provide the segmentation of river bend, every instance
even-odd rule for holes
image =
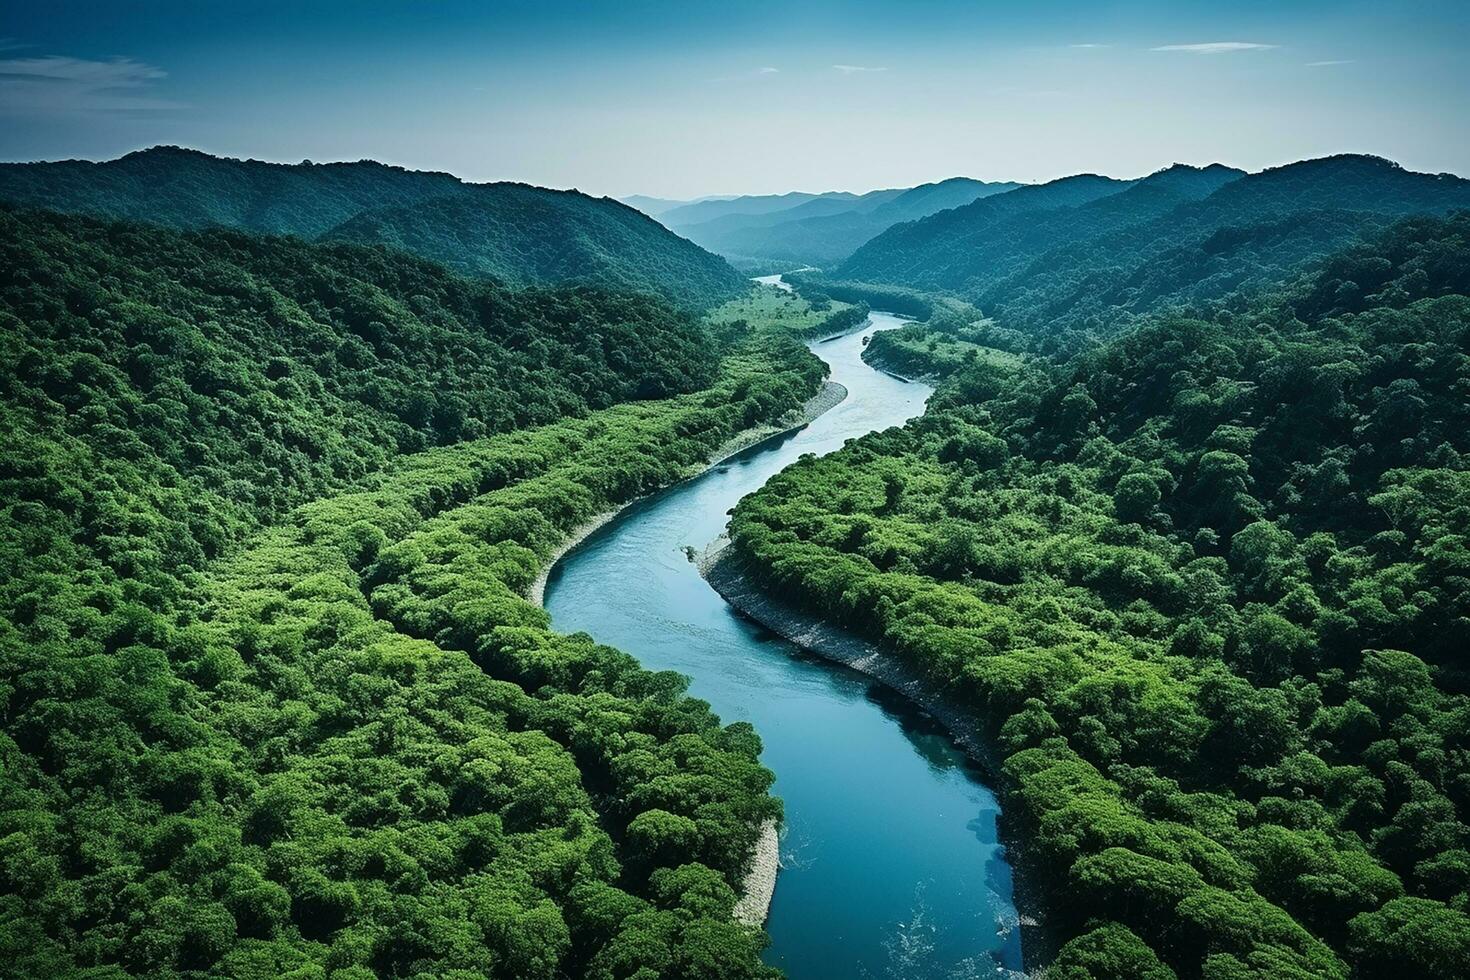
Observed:
[[[632,506],[564,557],[550,574],[544,601],[557,630],[583,631],[636,657],[649,669],[672,669],[692,678],[690,693],[708,701],[725,722],[750,721],[764,742],[763,761],[778,777],[773,791],[785,800],[782,865],[767,926],[773,941],[765,959],[795,979],[1003,977],[1022,967],[1009,867],[997,837],[998,804],[976,769],[929,716],[861,675],[810,655],[734,613],[700,576],[684,548],[701,549],[723,531],[730,508],[804,453],[830,453],[851,438],[902,423],[921,412],[932,389],[875,371],[860,359],[865,337],[903,321],[876,311],[861,331],[811,346],[850,394],[843,402],[800,431],[754,447],[698,477]]]

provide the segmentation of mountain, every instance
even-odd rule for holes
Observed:
[[[1282,283],[1306,263],[1409,214],[1443,214],[1470,205],[1470,182],[1454,176],[1415,173],[1376,157],[1346,155],[1297,163],[1249,175],[1219,165],[1203,168],[1175,166],[1137,181],[1117,181],[1086,175],[1021,189],[894,228],[875,238],[833,272],[835,278],[954,293],[973,302],[1004,326],[1050,332],[1116,327],[1134,316],[1169,305],[1216,300],[1246,286]]]
[[[963,255],[963,263],[923,270],[925,288],[949,289],[970,294],[1010,272],[1025,268],[1029,261],[1062,240],[1089,238],[1115,228],[1125,227],[1168,212],[1187,200],[1205,197],[1223,185],[1242,176],[1242,172],[1218,166],[1205,170],[1177,165],[1086,202],[1068,207],[1027,207],[1006,213],[1003,204],[1027,203],[1021,198],[998,198],[978,234],[970,214],[963,223],[957,216],[952,226],[965,229],[966,236],[950,245]],[[1058,191],[1093,193],[1106,185],[1089,182],[1066,186]],[[1032,206],[1044,195],[1031,195]]]
[[[911,188],[884,189],[860,195],[840,194],[823,195],[779,209],[768,208],[768,199],[734,199],[721,214],[706,218],[707,211],[692,212],[700,221],[687,220],[691,212],[676,210],[660,215],[660,220],[681,235],[734,261],[783,260],[794,263],[830,266],[842,260],[868,240],[896,223],[913,220],[1021,186],[1013,183],[989,183],[968,178],[955,178]],[[741,201],[752,201],[748,209]]]
[[[352,217],[325,234],[322,239],[382,244],[438,261],[458,271],[518,285],[581,283],[629,292],[656,292],[686,308],[698,308],[749,287],[724,260],[673,234],[649,216],[607,200],[595,200],[573,191],[556,191],[509,183],[492,185],[493,193],[477,191],[425,200],[413,205],[372,209]]]
[[[1115,329],[1148,312],[1172,306],[1217,302],[1234,293],[1269,288],[1292,278],[1311,263],[1406,216],[1447,214],[1470,206],[1470,181],[1453,176],[1415,173],[1381,158],[1349,155],[1300,162],[1241,177],[1205,197],[1136,223],[1121,223],[1101,234],[1083,226],[1056,236],[1054,247],[1035,256],[1027,267],[1008,276],[976,281],[970,295],[982,309],[1008,326],[1031,331],[1061,332],[1093,326]]]
[[[687,201],[659,198],[643,195],[631,195],[618,200],[622,203],[655,218],[667,211],[692,202]]]
[[[737,294],[746,284],[723,260],[684,240],[640,212],[610,199],[509,183],[471,184],[444,173],[411,171],[374,162],[290,165],[222,158],[178,147],[158,147],[100,163],[81,161],[0,165],[0,201],[58,211],[88,213],[188,229],[224,227],[254,232],[379,243],[407,249],[467,273],[519,284],[576,283],[658,294],[687,307],[706,307]]]
[[[899,284],[928,289],[951,288],[957,274],[963,282],[963,274],[957,267],[969,268],[969,250],[983,244],[990,229],[1016,217],[1020,227],[1035,214],[1083,205],[1126,189],[1136,183],[1090,174],[1082,174],[1010,190],[918,220],[896,225],[864,245],[834,271],[836,278]],[[935,269],[933,263],[946,259],[950,260]]]
[[[821,194],[802,192],[790,192],[779,195],[746,195],[730,197],[714,197],[698,200],[664,212],[659,217],[670,228],[693,225],[731,214],[762,214],[783,211],[820,198],[854,199],[858,196],[844,192],[829,192]]]

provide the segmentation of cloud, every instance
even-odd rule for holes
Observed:
[[[39,57],[0,59],[0,111],[42,114],[63,112],[161,110],[183,108],[182,104],[153,97],[146,91],[168,74],[163,69],[128,58],[115,58],[104,61],[52,55]]]
[[[833,69],[845,74],[879,72],[883,72],[888,70],[887,66],[875,67],[844,64],[833,64]]]
[[[1202,43],[1165,45],[1152,48],[1153,51],[1170,52],[1182,52],[1203,55],[1214,55],[1247,51],[1276,49],[1279,45],[1236,41],[1219,41]]]
[[[766,66],[757,69],[757,74],[773,74],[781,72],[779,68]]]
[[[0,37],[0,51],[7,51],[27,48],[32,46],[13,38],[7,37]]]
[[[1113,47],[1109,44],[1095,43],[1076,43],[1068,45],[1069,48],[1076,49],[1103,49]]]
[[[1306,63],[1305,67],[1313,68],[1346,65],[1356,63],[1352,60],[1325,60]]]

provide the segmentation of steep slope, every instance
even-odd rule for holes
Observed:
[[[728,299],[745,287],[742,279],[724,262],[681,239],[626,205],[569,191],[553,191],[511,183],[469,184],[447,174],[410,171],[373,162],[287,165],[221,158],[175,147],[159,147],[103,163],[69,162],[0,165],[0,201],[69,212],[89,213],[189,229],[221,227],[315,239],[330,234],[345,240],[386,242],[472,273],[514,283],[586,283],[659,294],[688,307],[706,307]]]

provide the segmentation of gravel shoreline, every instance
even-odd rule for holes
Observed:
[[[740,897],[733,913],[735,920],[747,926],[760,928],[767,918],[779,870],[779,829],[777,821],[769,820],[763,824],[752,852],[750,868],[741,884]],[[709,462],[684,479],[692,479],[736,455],[771,439],[803,427],[844,400],[848,393],[846,386],[826,380],[817,393],[798,409],[769,425],[755,427],[736,434],[713,454]],[[543,608],[549,575],[559,560],[627,508],[645,497],[629,501],[578,526],[547,559],[527,593],[528,600]]]
[[[978,724],[969,713],[876,644],[810,614],[759,589],[739,567],[729,547],[729,539],[723,535],[708,546],[698,559],[699,572],[733,609],[807,651],[864,674],[917,704],[943,725],[960,748],[995,782],[999,776],[1000,758]],[[1020,842],[1006,832],[1003,820],[1001,834],[1013,872],[1013,899],[1021,929],[1023,962],[1030,973],[1054,957],[1056,940],[1046,926],[1038,896],[1025,886]]]
[[[774,818],[763,824],[752,854],[751,868],[742,882],[739,899],[733,911],[733,918],[741,924],[758,928],[763,925],[768,915],[780,866],[779,861],[779,840],[778,823]]]

